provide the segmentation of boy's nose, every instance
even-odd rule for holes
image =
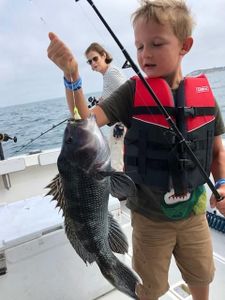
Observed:
[[[143,51],[142,54],[143,58],[152,58],[153,56],[152,51],[151,53],[150,49],[147,49]]]
[[[149,47],[145,46],[143,49],[142,53],[142,57],[145,58],[150,58],[154,55],[152,55],[152,51],[151,47],[147,46]]]

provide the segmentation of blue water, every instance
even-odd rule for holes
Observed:
[[[63,133],[66,123],[53,128],[53,127],[70,116],[67,106],[65,98],[59,98],[55,99],[51,99],[43,101],[0,108],[0,118],[1,122],[0,133],[6,133],[10,136],[17,136],[17,144],[10,140],[2,143],[5,158],[26,153],[30,153],[37,150],[44,150],[61,147]],[[220,106],[224,120],[225,120],[225,70],[221,71],[213,72],[207,72],[207,76],[211,84],[217,101]],[[38,138],[37,137],[51,128],[52,130]],[[103,131],[107,131],[107,125],[103,130]],[[30,143],[27,147],[23,147],[28,143]]]
[[[0,118],[1,122],[0,133],[6,133],[12,137],[17,136],[17,142],[15,143],[11,140],[2,143],[5,158],[26,153],[31,153],[40,150],[44,150],[61,147],[63,133],[67,122],[65,122],[57,127],[57,124],[71,117],[67,106],[65,97],[52,99],[36,102],[0,108]]]

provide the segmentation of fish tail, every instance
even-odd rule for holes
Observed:
[[[100,260],[97,262],[103,276],[117,289],[134,299],[138,299],[137,294],[136,296],[135,290],[136,286],[139,282],[138,278],[131,269],[130,269],[118,259],[117,258],[116,256],[112,254],[112,258],[110,259],[103,258],[102,261]]]

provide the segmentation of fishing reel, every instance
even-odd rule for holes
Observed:
[[[12,137],[11,138],[8,134],[4,133],[0,133],[0,142],[4,142],[3,141],[5,142],[9,140],[13,140],[15,144],[17,141],[17,137],[16,136]]]
[[[99,99],[98,101],[94,96],[93,98],[92,96],[88,98],[88,102],[90,102],[90,105],[89,103],[88,108],[90,108],[98,104],[99,103]]]

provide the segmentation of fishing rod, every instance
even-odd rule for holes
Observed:
[[[53,123],[52,127],[47,130],[43,132],[38,136],[32,139],[26,144],[21,146],[21,148],[15,152],[19,152],[25,148],[39,138],[48,132],[52,130],[65,122],[68,121],[68,118],[60,122],[55,125]]]
[[[175,134],[178,139],[179,143],[184,145],[188,153],[192,160],[197,166],[202,174],[208,185],[215,197],[217,201],[221,201],[223,198],[218,192],[199,161],[191,149],[186,140],[180,131],[177,127],[175,123],[170,116],[167,111],[163,106],[158,98],[146,80],[133,60],[120,41],[114,33],[95,5],[92,0],[87,0],[87,1],[91,6],[96,13],[99,18],[102,22],[113,38],[117,44],[127,60],[134,71],[138,76],[150,94],[157,105],[161,113],[164,115],[167,122],[169,126]],[[76,3],[80,0],[75,0]]]

